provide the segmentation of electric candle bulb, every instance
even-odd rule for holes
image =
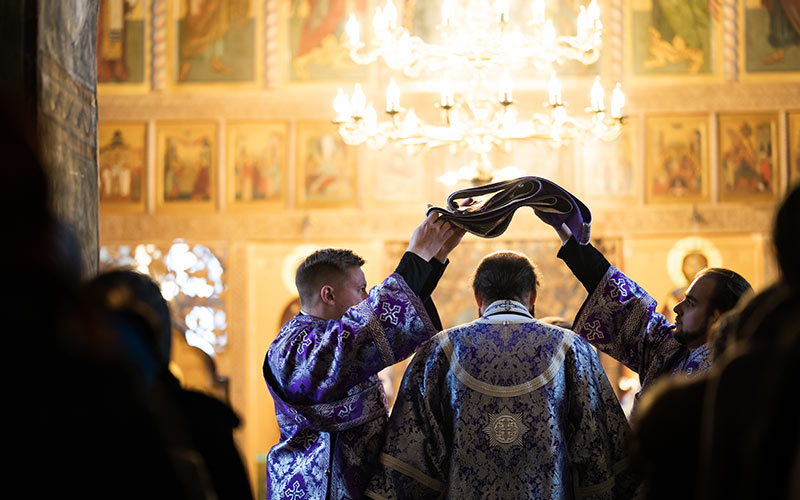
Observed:
[[[399,111],[399,88],[397,85],[394,77],[391,78],[386,90],[386,112],[393,113]]]
[[[509,23],[509,4],[508,0],[497,0],[496,5],[497,14],[497,18],[498,22],[503,23]]]
[[[577,19],[577,35],[579,39],[584,39],[588,31],[593,23],[589,18],[589,17],[584,6],[581,5]]]
[[[591,21],[596,21],[600,19],[600,9],[598,4],[596,0],[592,0],[587,8],[587,12],[589,17]]]
[[[442,7],[442,25],[446,27],[450,27],[453,25],[454,13],[454,5],[452,0],[444,0]]]
[[[386,21],[380,6],[376,6],[375,13],[373,19],[373,31],[376,37],[380,37],[385,32],[387,28]]]
[[[359,39],[360,27],[358,22],[355,17],[355,15],[351,13],[346,25],[345,29],[348,36],[350,45],[359,45]]]
[[[621,85],[618,81],[612,93],[611,104],[611,113],[613,118],[622,118],[622,108],[625,104],[625,97],[623,92],[621,89]]]
[[[600,82],[600,77],[598,76],[595,80],[590,92],[592,111],[599,112],[604,110],[604,90]]]
[[[389,28],[393,28],[396,26],[397,10],[392,1],[388,0],[383,12],[387,24]]]
[[[442,87],[440,103],[441,107],[445,108],[454,106],[454,93],[452,85],[449,78],[445,78],[442,83]]]
[[[513,101],[512,94],[512,80],[507,70],[505,70],[503,76],[501,80],[501,90],[500,94],[501,102],[507,103]]]
[[[545,22],[545,0],[532,0],[531,4],[532,8],[532,22],[537,25]]]
[[[353,116],[361,118],[364,112],[366,101],[366,97],[359,83],[355,84],[354,92],[351,99],[351,110]]]
[[[562,104],[561,91],[561,82],[557,79],[555,71],[552,71],[551,76],[548,83],[548,88],[549,102],[551,106],[560,105]]]
[[[554,44],[556,40],[556,33],[555,28],[551,20],[548,20],[546,23],[543,34],[543,40],[545,44],[549,46]]]
[[[334,101],[334,110],[336,114],[335,121],[340,123],[345,122],[349,120],[351,115],[350,105],[349,101],[342,88],[338,88],[337,95]]]

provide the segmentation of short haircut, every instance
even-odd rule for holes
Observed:
[[[702,276],[708,276],[714,278],[715,282],[715,287],[710,300],[711,311],[717,310],[722,314],[734,308],[742,296],[746,294],[752,293],[753,289],[747,280],[737,273],[731,270],[723,268],[707,268],[696,274],[696,279]]]
[[[342,249],[327,248],[312,252],[298,267],[295,277],[295,282],[300,298],[303,308],[315,303],[317,295],[321,287],[334,281],[341,279],[350,268],[363,266],[365,260],[350,250]]]
[[[477,267],[473,279],[473,289],[476,295],[488,303],[498,300],[510,299],[517,300],[521,299],[525,294],[535,292],[539,283],[539,279],[533,264],[525,255],[510,251],[499,251],[486,256]]]
[[[140,318],[149,328],[137,330],[141,335],[143,340],[162,366],[168,365],[170,359],[172,326],[169,307],[162,295],[159,286],[147,275],[128,269],[118,269],[100,274],[88,283],[88,290],[103,301],[103,306],[110,310],[122,311]]]
[[[794,287],[800,287],[800,261],[798,257],[800,253],[800,237],[797,230],[797,222],[800,217],[800,184],[797,184],[790,192],[781,204],[776,215],[773,231],[773,241],[779,266],[786,281]]]

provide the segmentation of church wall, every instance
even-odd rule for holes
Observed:
[[[224,250],[228,346],[216,355],[220,372],[230,377],[231,402],[246,422],[238,439],[255,485],[257,453],[265,453],[277,439],[274,412],[260,371],[265,351],[277,332],[285,309],[294,297],[290,278],[296,261],[311,248],[329,245],[353,248],[367,257],[366,276],[371,285],[392,271],[414,227],[422,220],[427,203],[442,205],[451,189],[434,180],[447,168],[458,166],[464,157],[441,149],[410,157],[402,151],[375,153],[362,146],[341,155],[352,155],[354,174],[331,199],[309,200],[303,190],[304,136],[331,120],[336,89],[360,81],[379,107],[388,73],[383,67],[354,74],[331,63],[332,53],[310,52],[300,66],[292,66],[293,2],[251,1],[241,28],[251,35],[251,71],[239,59],[228,59],[230,72],[214,73],[208,56],[195,56],[182,81],[178,31],[185,26],[185,2],[141,1],[127,20],[130,30],[142,30],[139,38],[129,34],[128,56],[141,59],[142,75],[116,81],[113,75],[98,84],[99,125],[136,124],[143,135],[138,151],[141,196],[137,201],[101,198],[100,245],[168,243],[177,238]],[[628,135],[621,145],[594,151],[578,145],[547,151],[522,145],[509,157],[500,155],[497,161],[514,161],[529,174],[552,178],[588,203],[594,216],[592,235],[609,253],[609,258],[660,300],[681,284],[667,265],[688,249],[677,244],[686,237],[700,237],[718,251],[723,265],[740,271],[759,289],[775,279],[777,272],[770,253],[769,231],[775,206],[800,166],[800,129],[800,97],[800,67],[771,71],[748,71],[742,23],[746,12],[735,2],[723,2],[711,45],[702,49],[714,56],[705,73],[696,74],[685,68],[688,59],[645,70],[634,59],[641,56],[634,41],[648,3],[613,0],[602,3],[607,34],[600,74],[605,82],[621,81],[627,97]],[[540,312],[574,314],[574,308],[558,308],[564,302],[580,302],[582,290],[554,255],[559,241],[552,231],[528,211],[519,213],[505,235],[490,241],[468,236],[455,254],[438,299],[446,325],[467,319],[472,307],[468,293],[470,264],[494,249],[510,247],[530,252],[547,273],[541,294],[561,294]],[[729,174],[721,167],[731,146],[725,143],[727,116],[769,114],[775,163],[770,196],[731,197],[719,183]],[[235,199],[231,131],[252,122],[282,130],[280,188],[261,201]],[[656,128],[691,122],[702,129],[707,158],[702,191],[695,198],[653,188],[662,166],[652,155]],[[208,148],[185,146],[188,155],[209,153],[214,167],[207,183],[165,195],[169,138],[163,132],[174,126],[207,126]],[[438,98],[433,81],[409,83],[401,104],[426,112]],[[581,110],[594,75],[564,77],[565,99]],[[521,81],[514,95],[520,106],[534,108],[547,97],[541,80]],[[309,70],[309,81],[299,81],[298,67]],[[101,171],[104,145],[100,140]]]

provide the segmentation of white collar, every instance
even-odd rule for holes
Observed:
[[[524,305],[518,301],[505,299],[506,300],[497,300],[493,302],[488,306],[480,319],[490,321],[508,321],[521,322],[535,319]]]

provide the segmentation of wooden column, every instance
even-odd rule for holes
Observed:
[[[97,143],[96,52],[97,2],[92,0],[16,0],[12,2],[0,2],[0,30],[3,34],[3,42],[0,46],[0,86],[4,98],[21,108],[39,140],[41,156],[50,176],[54,209],[61,220],[71,226],[81,246],[84,276],[96,274],[98,262],[98,198]],[[13,168],[17,166],[6,165],[0,168]]]

